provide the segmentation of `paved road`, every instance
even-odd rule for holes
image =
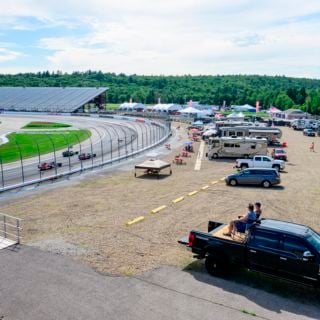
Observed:
[[[118,277],[102,275],[83,265],[77,263],[67,257],[48,253],[32,247],[24,246],[10,250],[0,250],[0,319],[7,320],[47,320],[54,319],[59,320],[74,319],[79,320],[102,319],[115,320],[130,319],[146,319],[150,320],[171,319],[180,320],[211,319],[268,319],[273,320],[286,319],[290,320],[307,319],[320,319],[320,313],[319,306],[302,304],[230,281],[210,277],[204,273],[182,271],[176,268],[165,267],[134,277]],[[255,313],[254,317],[243,312],[244,311]]]
[[[67,116],[49,116],[39,115],[25,116],[19,115],[15,116],[9,115],[1,115],[0,135],[17,130],[30,121],[56,121],[70,124],[75,128],[84,128],[89,129],[92,133],[91,138],[77,145],[72,146],[74,151],[89,153],[94,153],[98,156],[91,160],[79,161],[77,156],[67,158],[63,158],[60,150],[55,153],[43,155],[39,158],[23,159],[23,170],[22,170],[20,161],[13,163],[3,165],[3,175],[0,167],[0,187],[16,184],[22,182],[22,173],[25,181],[32,180],[39,178],[70,171],[74,169],[87,168],[101,163],[108,160],[117,158],[143,148],[154,143],[161,138],[165,131],[159,127],[148,123],[144,123],[129,121],[121,121],[116,119]],[[57,172],[53,169],[41,172],[37,168],[39,162],[53,162],[51,161],[61,162],[63,167],[57,168]],[[66,136],[66,142],[69,137]]]

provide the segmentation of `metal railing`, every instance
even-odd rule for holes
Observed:
[[[21,241],[21,235],[22,229],[21,224],[22,220],[18,218],[9,215],[3,214],[0,213],[0,237],[6,239],[7,239],[19,244]]]

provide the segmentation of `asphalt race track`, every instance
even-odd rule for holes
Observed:
[[[56,175],[57,176],[77,170],[84,170],[101,165],[106,162],[117,162],[121,158],[129,158],[132,153],[146,148],[153,145],[169,132],[162,127],[157,125],[154,122],[146,120],[134,121],[109,118],[70,116],[28,115],[8,115],[2,114],[0,117],[0,136],[13,132],[19,131],[22,126],[31,121],[42,121],[61,122],[69,124],[78,129],[86,129],[90,130],[92,134],[90,138],[76,145],[71,146],[69,150],[77,151],[80,153],[89,153],[96,154],[96,158],[80,161],[77,154],[71,157],[62,157],[62,151],[68,150],[68,148],[47,154],[14,162],[15,163],[3,164],[0,170],[0,191],[8,187]],[[62,163],[63,166],[43,171],[38,170],[38,164],[45,162],[53,162]]]

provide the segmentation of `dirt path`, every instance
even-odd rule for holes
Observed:
[[[99,174],[99,177],[93,177],[70,186],[48,191],[23,199],[0,204],[0,211],[24,218],[24,242],[66,254],[71,254],[100,271],[119,274],[129,274],[150,269],[162,265],[187,265],[191,260],[190,254],[177,244],[177,240],[188,233],[192,229],[206,229],[208,219],[219,220],[225,222],[244,212],[248,202],[259,201],[263,202],[263,216],[282,219],[309,225],[319,231],[320,219],[319,213],[320,201],[320,139],[305,137],[300,133],[285,127],[283,140],[288,142],[288,154],[287,173],[281,174],[283,188],[264,189],[253,187],[228,187],[222,181],[212,186],[211,182],[217,180],[233,172],[234,161],[209,161],[204,157],[199,171],[194,170],[200,142],[195,144],[196,150],[192,157],[186,159],[187,165],[177,166],[173,164],[173,175],[159,180],[151,178],[134,178],[133,171]],[[125,226],[125,222],[141,215],[146,216],[144,221],[130,227]],[[167,205],[166,209],[154,215],[150,214],[151,210],[162,205]],[[181,148],[172,151],[164,160],[171,161]],[[309,152],[309,144],[315,140],[316,153]],[[184,201],[173,205],[172,200],[185,195]],[[194,190],[201,190],[193,196],[186,195]],[[181,144],[186,136],[185,130],[181,134]],[[202,191],[200,187],[209,185],[208,189]]]

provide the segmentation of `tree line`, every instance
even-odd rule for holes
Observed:
[[[84,87],[108,87],[107,102],[112,103],[122,103],[132,98],[133,101],[148,104],[155,104],[160,97],[162,103],[172,103],[184,104],[190,100],[198,101],[202,104],[223,105],[224,101],[228,105],[240,105],[248,103],[254,106],[258,99],[263,107],[275,106],[280,109],[299,108],[313,114],[320,114],[320,80],[303,78],[296,78],[280,76],[238,75],[196,76],[187,75],[181,76],[160,76],[130,75],[110,73],[89,70],[85,72],[75,72],[71,73],[53,72],[23,73],[12,75],[0,74],[0,86],[32,86],[65,87],[69,86]]]

